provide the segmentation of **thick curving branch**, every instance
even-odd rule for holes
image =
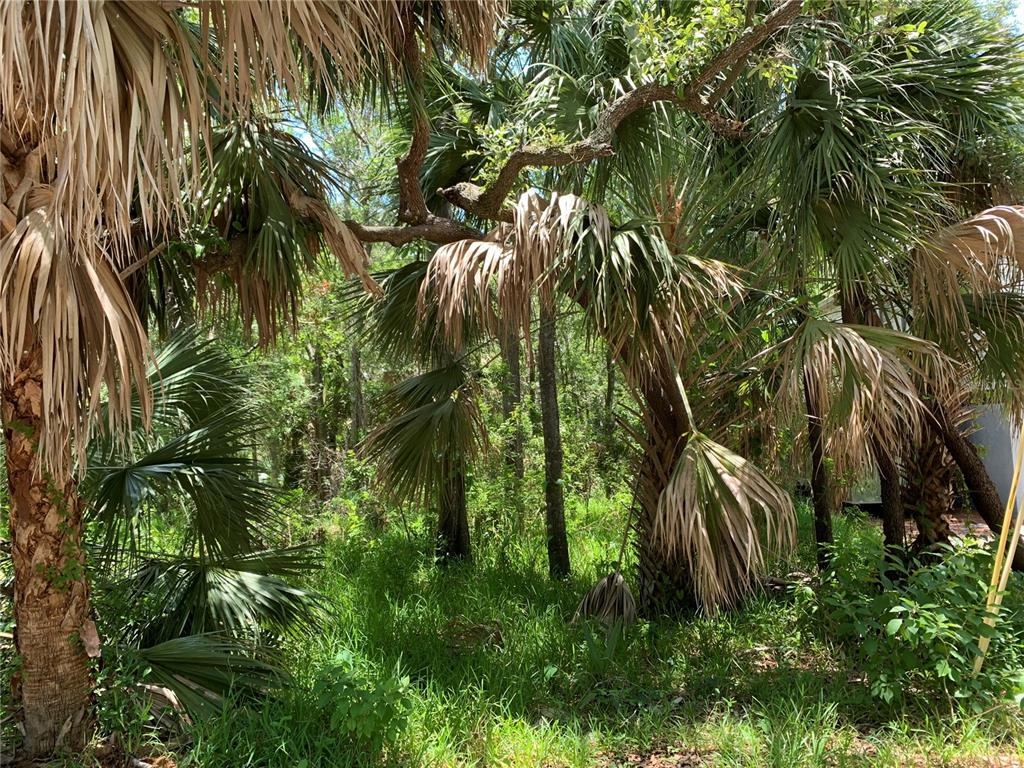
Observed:
[[[704,89],[721,73],[728,68],[739,69],[749,54],[780,29],[792,22],[802,9],[802,0],[786,0],[761,23],[750,29],[717,55],[684,85],[650,83],[642,85],[613,101],[599,114],[593,132],[582,140],[563,146],[525,146],[513,152],[492,183],[485,188],[467,181],[439,190],[438,194],[453,204],[474,215],[493,220],[511,221],[511,212],[503,205],[523,170],[532,167],[556,167],[586,163],[598,158],[614,154],[612,140],[619,125],[632,114],[656,102],[668,102],[702,117],[719,134],[740,138],[745,135],[744,123],[721,114],[714,108],[726,89],[721,87],[707,100],[703,95]],[[736,77],[730,73],[728,80]]]
[[[468,239],[475,240],[483,239],[486,234],[453,219],[428,214],[424,221],[414,224],[387,226],[367,225],[350,220],[344,222],[360,242],[367,243],[387,243],[397,247],[418,240],[422,240],[440,245]]]

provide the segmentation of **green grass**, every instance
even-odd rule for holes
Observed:
[[[975,717],[955,713],[940,703],[910,699],[898,710],[873,701],[840,650],[827,643],[797,601],[760,595],[737,612],[678,621],[641,622],[615,643],[594,626],[572,622],[577,602],[615,556],[620,531],[606,521],[621,519],[609,502],[595,500],[572,511],[573,578],[561,584],[549,581],[538,534],[499,549],[484,542],[502,538],[481,533],[476,563],[439,569],[430,561],[427,535],[396,523],[377,536],[343,520],[327,521],[326,564],[315,585],[328,599],[333,611],[321,630],[282,649],[295,679],[289,690],[259,702],[232,706],[223,715],[193,728],[194,743],[178,755],[181,766],[298,766],[359,764],[367,755],[314,699],[316,687],[346,669],[371,690],[377,680],[408,677],[408,714],[380,762],[397,766],[567,766],[626,765],[627,755],[661,754],[670,766],[669,755],[696,749],[710,764],[726,766],[811,766],[984,764],[985,756],[1021,754],[1013,741],[1024,733],[1019,717],[1000,708]],[[875,534],[867,523],[839,520],[839,537],[847,541]],[[796,562],[778,564],[781,573],[807,564],[812,551],[805,547]]]

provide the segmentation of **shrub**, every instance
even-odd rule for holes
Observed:
[[[959,701],[978,712],[999,698],[1016,697],[1024,687],[1024,620],[1017,601],[1009,594],[994,628],[985,625],[985,604],[992,562],[991,555],[974,540],[946,549],[943,557],[894,573],[892,563],[886,561],[880,542],[863,542],[856,548],[836,548],[832,575],[817,593],[815,608],[830,635],[842,643],[866,678],[873,696],[891,704],[915,694],[946,697],[951,702]],[[992,639],[982,674],[973,675],[973,663],[979,651],[978,639],[983,633]]]

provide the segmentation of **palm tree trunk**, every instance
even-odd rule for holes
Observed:
[[[807,411],[807,426],[811,457],[811,493],[814,516],[814,525],[817,561],[819,572],[827,571],[830,561],[830,548],[833,542],[832,515],[832,502],[830,494],[829,472],[825,462],[824,439],[821,418],[812,399],[805,378],[804,385],[805,402]]]
[[[906,527],[899,466],[890,453],[874,440],[872,446],[873,454],[878,468],[882,509],[882,523],[884,542],[887,552],[893,557],[900,557],[906,547]]]
[[[899,465],[892,449],[888,449],[876,439],[872,439],[871,446],[879,476],[884,541],[887,552],[894,558],[900,558],[905,551],[906,545],[904,505]],[[856,289],[849,293],[840,292],[841,313],[843,322],[849,324],[866,324],[877,328],[883,325],[873,305],[862,289]]]
[[[988,473],[983,461],[974,446],[950,420],[942,408],[932,405],[946,446],[961,472],[970,495],[974,507],[992,531],[997,535],[1001,532],[1004,509],[1000,494]],[[1013,570],[1024,571],[1024,547],[1018,546],[1013,561]]]
[[[672,368],[667,358],[663,356],[653,361],[651,374],[633,378],[643,400],[647,434],[637,479],[636,502],[639,506],[636,527],[637,580],[639,609],[643,615],[652,618],[662,615],[679,615],[696,607],[691,569],[683,552],[669,553],[666,548],[655,543],[654,532],[658,511],[658,504],[676,465],[685,448],[690,425],[685,404],[680,397]],[[624,372],[627,382],[632,378],[627,368]]]
[[[465,475],[463,466],[453,466],[449,465],[446,480],[440,492],[438,530],[436,556],[440,562],[449,562],[455,560],[467,560],[471,558],[471,548],[466,499]]]
[[[82,508],[74,479],[54,482],[41,464],[36,449],[43,425],[41,400],[43,383],[41,349],[37,343],[24,354],[19,368],[1,390],[2,409],[10,506],[10,525],[14,579],[15,643],[21,666],[13,682],[15,700],[20,700],[24,733],[23,751],[31,758],[46,757],[60,746],[79,751],[84,745],[91,727],[90,713],[93,682],[88,656],[98,654],[99,640],[95,624],[90,617],[90,605],[81,544]]]
[[[553,300],[541,298],[540,305],[539,349],[538,359],[539,391],[545,452],[545,485],[547,541],[549,572],[552,577],[558,579],[567,577],[570,572],[570,564],[565,524],[563,486],[563,452],[560,434],[559,409],[557,396],[555,334],[555,306]]]

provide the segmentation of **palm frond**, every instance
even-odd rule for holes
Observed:
[[[224,634],[211,633],[176,638],[142,649],[121,648],[122,653],[136,657],[146,668],[146,679],[174,691],[187,709],[196,715],[213,714],[222,706],[225,698],[232,693],[262,694],[269,689],[280,687],[288,678],[282,667],[268,659],[255,656],[251,648]]]
[[[931,371],[929,381],[942,382],[940,371],[951,374],[940,353],[931,343],[903,333],[883,328],[840,323],[809,316],[797,328],[793,335],[781,343],[779,404],[796,412],[805,413],[804,394],[812,400],[816,414],[824,414],[829,456],[835,461],[839,473],[860,473],[873,465],[871,442],[878,441],[883,445],[895,445],[920,431],[922,420],[928,416],[915,380]]]
[[[705,610],[711,611],[734,604],[751,590],[766,567],[768,551],[792,547],[795,539],[795,514],[788,494],[764,476],[751,463],[699,432],[692,432],[659,500],[652,535],[654,543],[667,551],[670,557],[681,552],[691,569],[695,597]]]
[[[475,377],[461,364],[456,363],[433,370],[399,383],[384,395],[381,405],[390,418],[368,435],[361,447],[361,454],[377,462],[377,478],[380,488],[394,498],[428,500],[441,486],[453,463],[462,466],[487,444],[486,432],[477,403]]]
[[[134,633],[147,642],[157,642],[177,637],[218,631],[257,639],[261,631],[270,630],[280,635],[308,633],[320,626],[325,613],[321,596],[290,582],[320,568],[319,552],[308,546],[297,547],[247,552],[238,555],[154,556],[147,558],[123,586],[147,606],[147,617]]]

